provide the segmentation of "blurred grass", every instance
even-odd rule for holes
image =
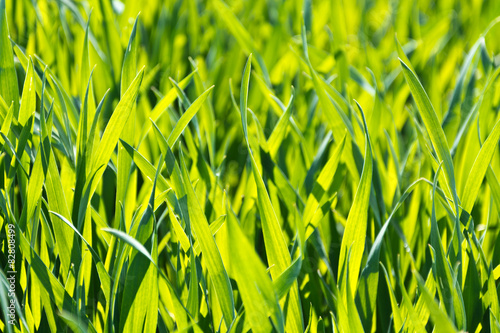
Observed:
[[[0,0],[0,244],[1,332],[162,332],[181,331],[252,332],[465,331],[500,332],[499,280],[500,272],[499,214],[500,210],[499,103],[500,1],[386,1],[366,0],[298,1],[148,0],[54,1]],[[16,227],[16,325],[8,325],[8,224]]]

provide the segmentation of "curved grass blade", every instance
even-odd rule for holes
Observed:
[[[458,216],[458,207],[459,203],[456,189],[453,163],[444,132],[428,96],[416,75],[404,61],[400,59],[401,64],[406,81],[414,98],[423,121],[438,157],[440,161],[443,161],[446,179],[452,193],[455,204],[456,213]]]

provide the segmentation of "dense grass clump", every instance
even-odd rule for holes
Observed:
[[[500,1],[334,0],[330,1],[154,0],[0,0],[0,332],[303,332],[454,332],[500,332],[499,278],[500,274],[500,160],[499,147]]]

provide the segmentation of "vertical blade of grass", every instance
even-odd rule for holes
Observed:
[[[198,281],[196,263],[196,258],[194,254],[194,250],[190,252],[190,282],[187,302],[186,307],[189,311],[196,321],[198,317],[198,306],[199,308],[198,299]]]
[[[285,111],[280,117],[268,140],[269,151],[272,157],[276,157],[278,149],[282,142],[285,136],[287,126],[290,121],[291,116],[293,107],[293,103],[295,99],[295,93],[296,92],[292,91],[292,95]]]
[[[406,81],[414,98],[428,134],[432,142],[438,158],[444,165],[445,176],[447,184],[452,194],[453,198],[455,214],[455,224],[449,253],[451,258],[452,265],[462,261],[462,245],[463,237],[460,225],[459,199],[457,193],[453,163],[446,138],[443,130],[428,96],[420,82],[413,71],[400,59],[401,64]],[[462,285],[462,274],[459,270],[458,275],[458,283]],[[402,51],[400,48],[398,51]]]
[[[69,291],[73,288],[69,288],[74,282],[73,270],[71,270],[73,263],[77,272],[81,261],[81,253],[79,245],[70,227],[56,220],[52,224],[54,230],[55,242],[61,261],[61,272],[62,276],[69,276],[69,280],[66,285]],[[68,208],[55,158],[53,149],[50,156],[49,165],[45,186],[50,210],[58,213],[62,216],[71,221],[71,215]]]
[[[136,192],[136,174],[131,172],[132,158],[119,143],[118,151],[117,174],[117,187],[115,204],[117,208],[115,216],[121,216],[120,207],[120,202],[125,206],[125,219],[126,231],[130,226],[130,222],[135,204],[135,196],[130,194]],[[127,89],[134,79],[137,72],[137,52],[138,38],[135,38],[139,16],[135,20],[133,27],[125,53],[121,75],[120,88],[120,94],[122,98]],[[135,137],[136,111],[135,102],[134,106],[121,134],[120,138],[134,146]],[[129,192],[127,190],[130,186]]]
[[[500,138],[500,121],[497,121],[493,129],[485,141],[480,150],[469,173],[463,193],[462,198],[462,208],[470,214],[474,205],[477,196],[482,183],[494,154],[497,148],[498,142]]]
[[[248,136],[247,123],[248,90],[250,77],[251,57],[250,55],[244,70],[243,80],[240,98],[241,116],[244,133],[253,173],[257,188],[257,202],[262,222],[262,227],[267,257],[273,279],[277,279],[281,273],[290,266],[291,260],[281,228],[264,183],[250,148]],[[290,315],[286,319],[286,328],[295,331],[303,331],[303,321],[297,285],[295,284],[292,288],[289,295],[290,299],[287,311]]]
[[[440,164],[435,176],[433,188],[431,223],[430,245],[433,250],[434,258],[433,269],[436,282],[437,281],[441,281],[438,284],[438,289],[448,315],[451,319],[456,318],[459,327],[463,327],[466,328],[466,320],[463,307],[463,301],[460,288],[454,281],[451,268],[446,258],[442,243],[441,238],[436,219],[435,196],[437,181],[442,164]]]
[[[235,317],[234,303],[233,294],[229,278],[225,269],[216,243],[210,231],[206,217],[200,206],[199,202],[192,186],[185,163],[181,154],[181,169],[183,182],[187,197],[189,217],[191,222],[191,226],[195,236],[199,242],[202,253],[207,266],[208,271],[215,287],[217,297],[223,313],[224,322],[226,323],[226,327],[230,327]]]
[[[396,332],[400,332],[402,329],[404,325],[400,307],[399,307],[394,291],[394,289],[391,284],[389,276],[385,267],[381,263],[382,270],[384,274],[386,281],[387,286],[389,290],[390,301],[392,310],[392,316],[394,323],[394,328]]]
[[[5,4],[5,0],[0,0],[0,79],[0,95],[8,105],[14,102],[14,117],[18,120],[19,110],[19,95],[18,82],[14,62],[14,58],[11,43],[9,39],[9,31]]]
[[[92,122],[95,112],[95,104],[93,87],[91,79],[89,83],[90,84],[86,84],[87,78],[91,77],[90,60],[89,40],[89,36],[90,14],[89,19],[86,26],[82,51],[81,63],[80,78],[80,97],[82,101],[85,100],[86,105],[88,114],[87,116],[89,122]],[[89,125],[86,129],[89,130]]]
[[[327,193],[333,181],[333,176],[336,171],[344,149],[346,138],[346,134],[335,150],[325,166],[321,171],[314,183],[312,190],[306,201],[306,206],[304,212],[304,223],[306,227],[306,238],[308,238],[316,226],[312,224],[312,228],[308,228],[314,214],[319,207],[320,204]]]
[[[250,54],[245,65],[242,78],[242,83],[240,93],[241,98],[240,99],[240,106],[242,121],[243,126],[244,136],[248,143],[247,115],[248,101],[248,94],[250,77],[251,69],[251,64],[252,54]]]
[[[231,262],[231,266],[234,273],[246,312],[246,318],[249,322],[250,326],[254,332],[268,332],[272,330],[269,320],[269,316],[278,332],[284,332],[284,324],[280,306],[277,297],[274,292],[272,284],[260,259],[242,231],[231,208],[227,207],[228,219],[227,225],[228,235],[227,239],[229,243],[228,246],[230,250],[229,255]]]
[[[129,264],[127,272],[121,305],[120,320],[120,327],[123,332],[133,332],[143,330],[149,332],[153,331],[157,328],[158,310],[158,267],[156,263],[158,262],[158,255],[156,221],[154,210],[154,202],[156,186],[158,178],[163,162],[161,156],[156,171],[149,201],[137,227],[136,232],[135,239],[147,252],[150,261],[145,261],[143,257],[138,252],[132,251],[129,258]],[[133,224],[131,233],[136,228]]]
[[[372,157],[371,144],[367,126],[362,109],[358,106],[362,114],[365,128],[365,156],[362,174],[347,220],[341,244],[339,263],[339,276],[340,288],[343,295],[344,304],[346,304],[346,283],[352,291],[356,289],[361,262],[365,246],[366,232],[368,221],[368,209],[372,177]],[[346,271],[349,267],[350,279],[346,280]],[[347,256],[348,248],[351,248],[351,255],[349,261]]]
[[[18,120],[21,125],[26,124],[27,119],[32,115],[36,108],[36,93],[34,77],[34,66],[32,60],[30,56],[26,77],[24,83],[20,109],[19,110],[19,116]]]
[[[8,136],[10,131],[12,122],[14,115],[14,104],[12,103],[10,107],[9,106],[8,111],[3,121],[3,123],[0,129],[0,132],[6,136]],[[0,137],[0,143],[1,145],[5,144],[5,142],[2,137],[1,139]]]

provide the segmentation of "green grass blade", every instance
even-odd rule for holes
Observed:
[[[498,142],[500,138],[500,121],[497,121],[493,129],[485,141],[480,150],[469,173],[463,193],[462,198],[462,208],[469,213],[471,212],[473,207],[481,185],[494,154],[497,148]]]
[[[184,130],[191,120],[199,110],[207,98],[209,93],[215,87],[213,86],[209,88],[205,92],[196,99],[181,117],[177,123],[167,139],[167,142],[170,147],[173,147]]]
[[[107,164],[115,148],[121,133],[131,113],[131,111],[135,103],[144,74],[144,69],[142,69],[135,78],[118,104],[108,122],[96,151],[92,171],[101,170],[95,174],[97,181],[93,183],[91,193],[92,195],[102,174],[103,174],[105,169],[101,167]]]
[[[14,58],[11,43],[9,37],[9,32],[6,9],[5,0],[0,0],[0,68],[2,69],[0,72],[0,95],[8,105],[14,102],[14,116],[17,120],[19,113],[19,95],[18,82],[14,62]]]
[[[365,131],[365,156],[362,175],[348,216],[341,245],[339,263],[339,275],[340,289],[346,291],[346,283],[351,290],[356,290],[361,262],[365,246],[366,232],[368,221],[368,209],[371,186],[373,168],[372,161],[372,151],[370,139],[362,108],[357,104],[363,116]],[[350,275],[350,279],[346,281],[346,272],[349,268]],[[347,256],[349,247],[351,249],[350,261]],[[346,301],[345,294],[343,294],[345,304]]]
[[[415,74],[404,61],[400,59],[401,64],[406,81],[409,86],[423,121],[438,157],[440,161],[443,161],[446,178],[449,186],[454,198],[456,210],[458,208],[459,203],[456,190],[454,169],[447,141],[440,123],[428,96],[420,82]]]
[[[181,169],[183,182],[187,197],[189,217],[194,234],[199,242],[203,257],[206,262],[207,268],[214,285],[219,303],[221,307],[226,326],[230,327],[235,317],[234,303],[233,294],[228,275],[225,269],[216,243],[210,231],[207,219],[200,205],[191,183],[184,161],[181,157]]]
[[[268,321],[270,316],[278,332],[284,332],[284,324],[281,309],[271,281],[267,275],[265,267],[242,231],[230,207],[228,207],[229,216],[227,224],[229,249],[231,249],[229,255],[231,264],[231,268],[234,273],[246,312],[246,319],[254,332],[268,332],[272,330],[271,323]]]

